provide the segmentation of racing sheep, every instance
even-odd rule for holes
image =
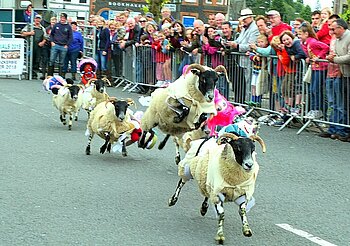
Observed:
[[[53,95],[53,105],[59,110],[60,114],[60,119],[64,126],[65,125],[67,124],[66,119],[66,114],[70,115],[69,116],[68,129],[70,130],[72,129],[72,125],[73,113],[75,116],[75,121],[79,120],[78,119],[78,114],[81,107],[81,100],[82,94],[84,89],[82,85],[78,85],[65,84],[65,85],[60,87],[56,95]]]
[[[261,145],[264,153],[267,150],[263,141],[259,136],[255,135],[248,137],[241,137],[229,132],[225,132],[217,139],[213,137],[206,140],[197,140],[192,142],[190,150],[186,154],[185,158],[179,163],[178,171],[180,178],[175,192],[169,200],[169,206],[175,205],[178,200],[179,193],[186,182],[192,178],[197,181],[201,194],[205,197],[200,210],[202,216],[205,215],[209,206],[209,200],[214,204],[218,217],[218,227],[215,239],[219,244],[223,244],[225,239],[223,228],[224,220],[224,214],[223,203],[234,201],[239,207],[239,212],[242,223],[242,229],[244,236],[250,237],[252,232],[249,226],[246,214],[254,204],[255,201],[253,197],[259,166],[256,160],[256,155],[254,141],[258,141]]]
[[[87,128],[86,135],[89,136],[88,140],[88,144],[86,148],[86,155],[90,155],[91,151],[90,148],[92,139],[95,133],[100,137],[105,140],[105,143],[101,146],[100,151],[101,154],[105,153],[106,149],[110,153],[111,146],[114,142],[118,141],[121,136],[126,133],[131,133],[135,129],[135,125],[131,121],[130,116],[127,111],[129,105],[135,104],[134,103],[133,99],[119,100],[115,98],[109,98],[107,101],[99,103],[91,113],[90,117],[87,124]],[[127,156],[125,140],[125,137],[122,141],[122,155]]]
[[[93,78],[89,80],[85,86],[86,88],[82,96],[82,108],[86,110],[88,117],[90,116],[90,112],[100,103],[107,100],[109,96],[106,92],[106,84],[111,85],[109,80],[105,78],[99,79]]]
[[[170,136],[180,136],[185,133],[199,128],[206,119],[209,114],[216,114],[215,106],[213,101],[214,97],[214,90],[220,75],[227,75],[226,68],[220,65],[214,69],[198,64],[192,64],[187,67],[186,76],[182,76],[166,88],[159,88],[152,93],[152,99],[148,108],[142,117],[141,126],[143,130],[143,134],[139,143],[139,147],[144,148],[147,144],[154,134],[153,128],[157,126],[163,133],[168,134],[160,144],[158,148],[161,149],[165,146],[166,142]],[[146,133],[150,133],[150,138],[146,139]]]

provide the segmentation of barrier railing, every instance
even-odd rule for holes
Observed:
[[[225,65],[230,83],[224,77],[219,80],[217,87],[220,92],[233,103],[248,108],[248,114],[254,113],[261,117],[264,112],[287,116],[285,120],[278,130],[282,130],[293,121],[297,121],[301,126],[297,133],[298,135],[312,123],[323,132],[322,124],[338,126],[350,128],[349,114],[349,88],[345,83],[341,83],[343,78],[338,78],[335,82],[331,80],[326,84],[328,64],[323,61],[318,61],[313,64],[310,78],[307,82],[306,74],[309,66],[304,60],[292,62],[287,66],[282,65],[277,56],[261,57],[260,62],[252,62],[247,54],[235,53],[223,55],[219,53],[204,56],[203,64],[214,68],[219,65]],[[123,50],[123,68],[121,76],[122,80],[118,82],[117,87],[124,84],[124,89],[130,92],[139,91],[143,87],[152,87],[160,85],[157,70],[156,53],[148,46],[133,46]],[[176,80],[181,74],[183,66],[195,61],[190,54],[179,51],[170,54],[171,81]]]

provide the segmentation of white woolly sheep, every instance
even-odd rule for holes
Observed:
[[[81,103],[82,99],[81,99],[83,91],[83,86],[81,85],[76,85],[66,84],[59,89],[57,95],[53,95],[53,105],[59,110],[60,114],[60,119],[64,126],[65,124],[66,126],[66,114],[69,114],[69,118],[68,129],[71,130],[72,126],[73,113],[75,116],[75,121],[79,120],[78,119],[78,113],[81,107]]]
[[[88,117],[90,116],[90,112],[96,107],[96,105],[102,102],[108,100],[109,96],[106,92],[106,84],[107,84],[111,85],[108,79],[104,78],[100,79],[96,79],[94,78],[89,80],[87,84],[85,85],[86,87],[82,96],[82,108],[88,113]]]
[[[161,149],[165,146],[166,142],[170,136],[180,136],[187,132],[199,128],[202,122],[206,120],[208,114],[217,114],[213,100],[215,87],[218,80],[218,75],[227,74],[225,67],[220,65],[214,69],[197,64],[190,64],[185,72],[186,76],[182,76],[166,88],[162,88],[155,90],[152,94],[152,99],[149,106],[143,116],[141,128],[143,129],[143,134],[139,143],[139,147],[145,148],[149,140],[153,138],[154,133],[152,129],[157,126],[163,133],[168,134],[160,144],[158,148]],[[150,138],[146,140],[146,133],[150,133]]]
[[[179,194],[182,188],[187,181],[193,178],[197,181],[200,191],[205,198],[200,209],[201,215],[205,215],[209,206],[208,201],[209,199],[215,206],[216,211],[218,215],[218,228],[215,240],[222,245],[225,239],[223,230],[224,214],[223,203],[234,201],[239,207],[239,212],[242,222],[242,228],[244,236],[250,237],[252,232],[249,226],[246,213],[254,204],[254,200],[253,195],[259,167],[255,157],[256,153],[253,141],[258,141],[261,145],[264,153],[267,150],[262,139],[255,135],[249,138],[243,137],[239,137],[232,133],[225,133],[217,139],[211,138],[208,140],[197,140],[191,143],[191,147],[184,158],[179,164],[179,168],[178,173],[181,178],[174,194],[169,200],[169,206],[175,205],[178,199]]]
[[[91,113],[87,125],[87,129],[86,133],[89,137],[88,144],[86,148],[86,154],[89,155],[91,154],[90,147],[93,136],[96,134],[100,137],[105,140],[104,144],[100,149],[100,153],[104,154],[106,150],[110,152],[112,144],[118,140],[124,133],[132,132],[135,127],[131,121],[130,116],[127,112],[128,106],[135,103],[132,99],[122,100],[118,100],[114,98],[111,98],[105,102],[99,103]],[[122,155],[127,156],[125,140],[124,138],[122,141]]]

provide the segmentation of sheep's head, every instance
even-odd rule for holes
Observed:
[[[218,144],[221,144],[226,143],[230,145],[234,153],[236,162],[240,165],[241,165],[243,169],[249,172],[252,169],[255,162],[255,157],[254,159],[255,152],[255,148],[254,141],[258,141],[261,145],[264,153],[265,151],[266,153],[266,147],[264,141],[258,136],[251,136],[250,138],[240,137],[232,133],[224,133],[223,135],[219,137],[218,142]]]
[[[199,77],[199,90],[205,98],[206,102],[211,102],[214,98],[214,90],[216,86],[216,84],[219,78],[219,75],[217,71],[210,68],[209,69],[199,64],[192,64],[188,66],[185,75],[188,71],[192,71],[191,72]]]
[[[78,93],[79,95],[80,90],[83,90],[83,86],[79,85],[67,85],[68,91],[69,89],[71,99],[75,101],[78,99]]]
[[[115,113],[116,116],[119,121],[123,121],[124,120],[126,116],[126,112],[129,105],[130,105],[130,101],[128,100],[118,100],[115,98],[109,98],[107,102],[106,103],[110,102],[112,103],[114,107]]]
[[[95,87],[96,91],[101,92],[99,93],[104,93],[106,89],[106,84],[111,85],[108,79],[106,78],[99,79],[93,78],[91,79],[90,79],[86,85],[88,87],[89,85],[93,85]]]

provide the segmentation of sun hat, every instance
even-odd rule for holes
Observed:
[[[269,16],[277,16],[275,15],[280,16],[280,13],[278,11],[274,10],[269,10],[271,11],[268,11],[266,15]]]
[[[240,13],[240,19],[244,20],[245,19],[249,17],[255,17],[255,16],[252,11],[251,9],[247,8],[246,9],[242,9]]]

